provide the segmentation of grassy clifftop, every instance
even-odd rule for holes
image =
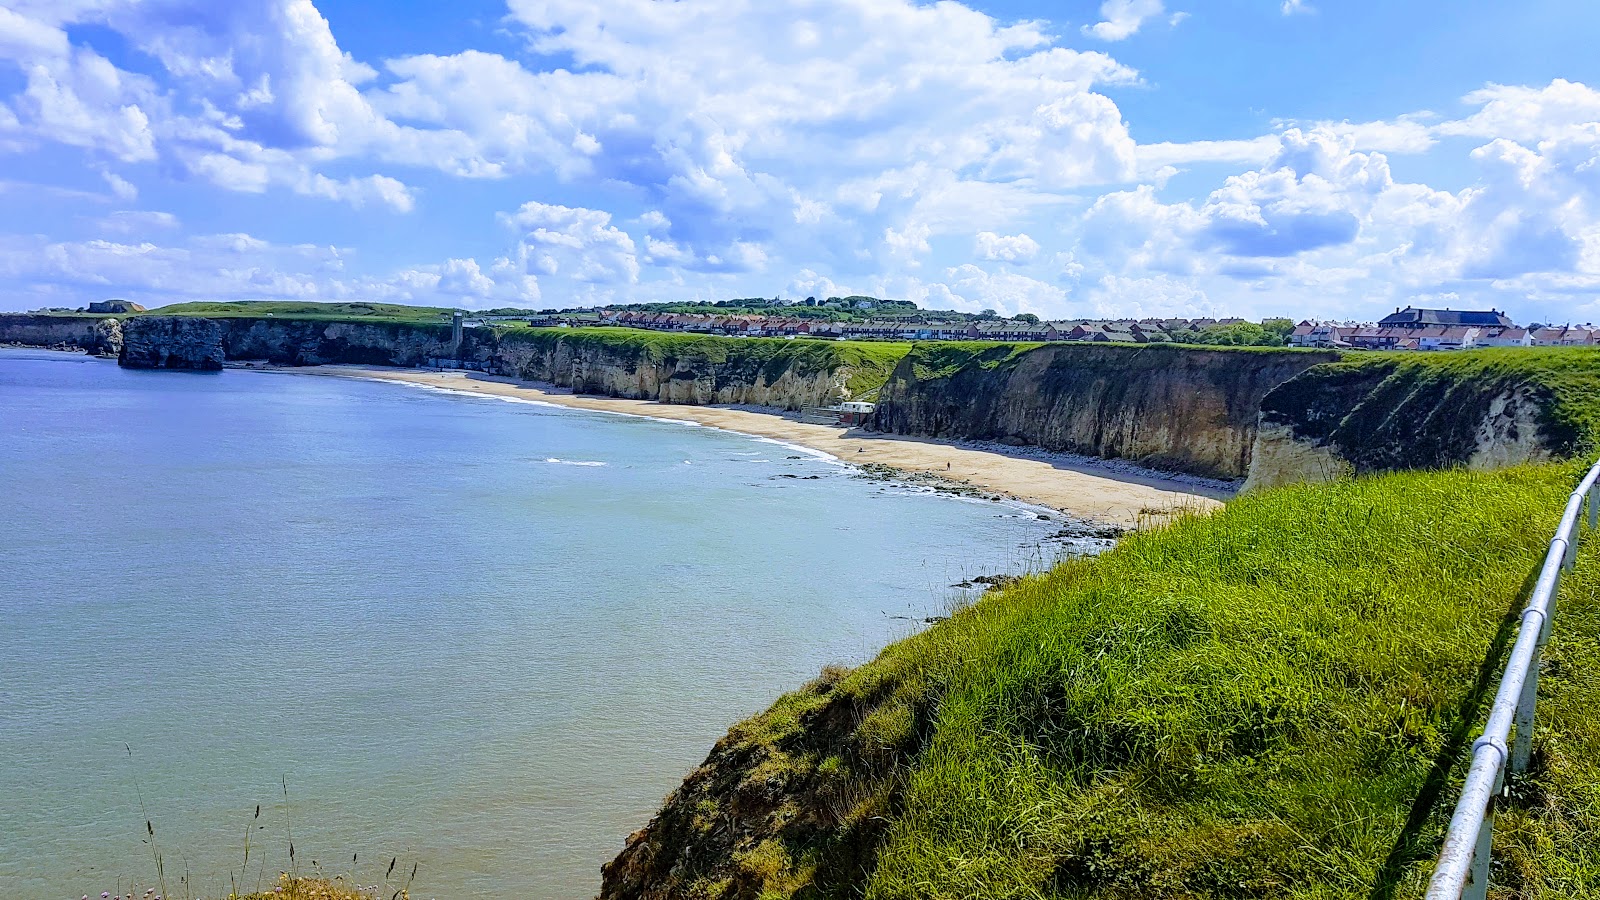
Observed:
[[[1100,559],[1073,563],[988,599],[851,672],[834,671],[734,729],[606,872],[606,897],[1414,897],[1426,880],[1476,722],[1489,698],[1514,613],[1579,469],[1555,464],[1489,473],[1406,473],[1276,491],[1241,499],[1215,515],[1132,537]],[[1592,574],[1568,583],[1543,690],[1536,770],[1502,816],[1496,880],[1521,897],[1597,896],[1600,878],[1600,680],[1600,586]],[[1579,570],[1600,571],[1593,544]]]
[[[338,321],[383,322],[399,324],[449,324],[452,313],[452,309],[394,304],[358,302],[329,303],[284,301],[240,301],[236,302],[194,302],[170,305],[149,311],[153,315],[172,316],[191,316],[211,318],[254,318],[263,317],[315,321]]]
[[[916,377],[925,380],[951,377],[965,370],[974,368],[988,371],[1007,370],[1019,364],[1026,354],[1043,347],[1060,348],[1071,352],[1104,354],[1108,352],[1123,354],[1114,358],[1124,360],[1138,359],[1142,365],[1162,365],[1193,351],[1239,354],[1241,359],[1250,357],[1312,354],[1327,357],[1327,352],[1275,347],[1197,345],[1166,343],[1137,344],[1103,343],[1053,343],[963,341],[919,342],[907,361]]]

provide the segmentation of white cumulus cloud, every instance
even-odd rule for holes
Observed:
[[[1103,21],[1083,28],[1085,34],[1107,41],[1119,41],[1134,35],[1148,19],[1163,15],[1164,8],[1162,0],[1105,0],[1101,7],[1100,14]]]

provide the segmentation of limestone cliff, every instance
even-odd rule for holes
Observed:
[[[499,371],[520,378],[554,383],[587,393],[682,404],[750,404],[793,410],[851,399],[856,390],[853,382],[869,365],[880,367],[879,381],[889,366],[874,359],[861,359],[856,347],[842,348],[826,342],[711,338],[688,335],[648,335],[641,337],[623,332],[525,330],[502,335],[493,358]]]
[[[123,344],[118,364],[128,368],[151,368],[213,370],[222,369],[225,358],[222,342],[222,327],[214,320],[193,317],[171,316],[139,316],[125,321],[123,329]]]
[[[62,315],[0,314],[0,344],[10,344],[57,349],[76,349],[103,356],[117,356],[122,346],[122,327],[118,319],[84,316]]]
[[[1338,358],[1332,353],[1253,349],[1202,349],[1157,345],[1000,345],[948,343],[917,345],[901,363],[881,392],[874,428],[891,433],[1006,442],[1129,461],[1158,468],[1226,479],[1241,478],[1248,472],[1261,399],[1270,389],[1313,366]]]
[[[225,360],[259,360],[281,365],[353,364],[419,366],[434,358],[454,358],[457,354],[449,327],[385,322],[333,321],[255,317],[206,317],[145,315],[126,319],[125,330],[139,338],[133,351],[122,355],[123,366],[151,368],[216,368]],[[459,352],[467,359],[487,360],[493,353],[493,334],[481,329],[469,329],[463,338]],[[188,360],[208,360],[200,365],[190,365]]]
[[[1292,483],[1325,481],[1349,474],[1454,466],[1489,469],[1568,456],[1595,439],[1595,423],[1586,419],[1600,371],[1600,353],[1586,348],[1491,350],[1468,354],[1387,354],[1356,357],[1311,369],[1273,389],[1264,399],[1246,491]]]
[[[455,358],[450,326],[384,322],[336,321],[257,317],[217,318],[223,329],[222,339],[228,360],[263,360],[282,365],[356,364],[418,367],[435,358]],[[463,338],[463,350],[469,358],[484,356],[484,343],[493,336],[479,329],[467,329]]]

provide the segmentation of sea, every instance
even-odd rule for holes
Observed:
[[[599,870],[730,727],[833,664],[856,664],[975,596],[957,585],[977,576],[1035,571],[1083,548],[1050,540],[1063,523],[1029,508],[950,496],[876,479],[812,451],[722,430],[360,380],[241,370],[206,373],[134,371],[79,354],[0,349],[0,895],[44,899],[155,894],[207,899],[274,886],[279,872],[321,873],[417,898],[590,898],[599,888]]]

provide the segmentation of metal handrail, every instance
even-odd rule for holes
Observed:
[[[1600,462],[1596,462],[1571,495],[1532,593],[1520,619],[1519,631],[1482,735],[1473,744],[1472,761],[1426,896],[1427,900],[1483,900],[1488,889],[1495,798],[1503,792],[1506,770],[1518,775],[1526,770],[1531,752],[1541,655],[1549,638],[1561,576],[1575,565],[1585,503],[1590,532],[1600,525]]]

